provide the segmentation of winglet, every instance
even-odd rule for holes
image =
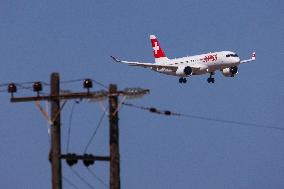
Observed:
[[[252,58],[250,59],[255,60],[256,60],[256,52],[253,52],[252,54]]]
[[[120,62],[122,61],[113,56],[109,56],[116,62]]]

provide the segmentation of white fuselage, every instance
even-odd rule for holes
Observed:
[[[126,64],[130,66],[136,66],[150,69],[156,72],[169,75],[178,76],[179,78],[179,83],[186,83],[187,81],[186,77],[193,75],[209,74],[209,78],[207,80],[208,83],[214,83],[216,78],[212,77],[215,73],[215,72],[220,70],[225,77],[234,77],[238,72],[238,65],[254,61],[256,58],[256,54],[257,53],[253,52],[251,58],[244,60],[240,60],[237,54],[231,51],[226,51],[212,52],[204,54],[173,59],[169,59],[161,47],[159,41],[155,35],[150,35],[150,39],[153,51],[153,54],[155,59],[155,63],[151,63],[134,61],[129,61],[117,59],[116,57],[112,56],[111,57],[115,62],[122,63]]]
[[[217,70],[221,70],[225,68],[236,66],[240,64],[240,59],[237,55],[236,53],[229,51],[219,51],[221,52],[216,52],[198,55],[193,56],[189,56],[175,59],[169,59],[162,63],[166,66],[164,67],[153,67],[151,68],[152,70],[160,73],[182,77],[186,77],[188,75],[186,75],[181,71],[179,71],[179,69],[183,70],[184,68],[188,66],[193,68],[192,70],[192,74],[190,75],[198,75],[202,74],[215,72]],[[168,65],[177,67],[177,69],[173,69],[165,67]]]

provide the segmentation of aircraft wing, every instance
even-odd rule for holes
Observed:
[[[247,63],[255,60],[256,58],[256,53],[254,52],[253,51],[251,59],[244,60],[240,61],[241,65],[243,63]]]
[[[138,66],[146,68],[166,68],[168,69],[175,70],[179,67],[176,65],[171,65],[156,63],[149,63],[135,62],[125,61],[118,59],[115,57],[111,56],[112,59],[116,62],[128,64],[130,66]],[[190,65],[190,67],[197,69],[199,69],[203,66],[192,64],[194,65]]]
[[[176,68],[178,67],[173,65],[168,65],[156,63],[150,63],[134,62],[121,60],[115,57],[111,56],[111,57],[115,62],[127,64],[130,66],[137,66],[147,68],[156,67],[158,67],[161,68],[159,67],[170,68],[168,69],[173,68],[171,69]]]

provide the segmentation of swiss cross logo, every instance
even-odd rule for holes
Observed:
[[[155,36],[150,36],[152,48],[153,50],[153,54],[155,58],[167,57],[165,55],[165,54],[162,49],[160,45],[160,44]]]
[[[157,54],[159,49],[160,49],[158,45],[158,42],[155,42],[153,48],[155,54]]]

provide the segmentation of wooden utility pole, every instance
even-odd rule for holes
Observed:
[[[110,135],[109,142],[110,148],[110,189],[120,189],[120,163],[119,144],[119,134],[118,119],[119,121],[118,114],[118,103],[117,86],[113,84],[112,83],[109,87],[109,123]]]
[[[60,98],[56,98],[51,100],[51,118],[52,122],[51,129],[51,149],[50,153],[51,163],[52,183],[52,189],[62,189],[62,175],[61,168],[62,170],[61,163],[61,158],[60,160],[61,154],[61,140],[60,135],[61,137],[60,118]],[[60,92],[60,87],[59,74],[54,72],[51,76],[51,96],[59,96]]]
[[[60,94],[60,81],[58,73],[51,73],[51,86],[49,95],[41,95],[42,85],[40,82],[35,82],[32,89],[38,94],[36,96],[20,97],[15,97],[14,93],[17,91],[15,83],[9,84],[8,90],[11,94],[11,102],[15,103],[20,102],[47,101],[51,103],[51,147],[49,157],[51,162],[52,184],[52,189],[62,189],[62,172],[61,159],[65,159],[69,166],[76,164],[78,160],[83,160],[85,166],[92,165],[96,161],[110,161],[110,189],[120,189],[120,159],[119,148],[118,105],[118,97],[121,96],[134,98],[142,96],[149,93],[149,89],[133,88],[128,88],[122,91],[118,91],[116,85],[112,84],[109,87],[109,91],[104,91],[90,92],[90,88],[92,87],[91,80],[87,78],[84,82],[84,88],[87,88],[87,92],[67,93]],[[88,99],[99,100],[103,98],[108,98],[109,102],[109,144],[110,152],[109,156],[95,156],[91,154],[78,155],[73,153],[65,154],[61,154],[61,142],[60,135],[61,137],[60,117],[61,107],[60,100],[83,99]]]

